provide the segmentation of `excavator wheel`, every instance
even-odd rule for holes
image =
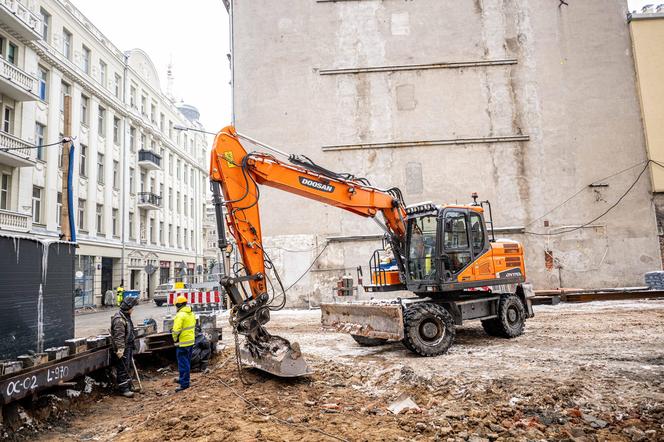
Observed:
[[[454,341],[455,337],[455,329],[454,320],[450,313],[443,307],[439,305],[431,303],[417,303],[406,307],[403,315],[404,321],[404,337],[402,341],[405,347],[413,352],[422,356],[436,356],[446,353]]]
[[[354,340],[361,346],[370,347],[384,345],[388,343],[388,339],[373,338],[357,335],[351,335]]]
[[[519,297],[513,294],[503,294],[499,302],[498,311],[498,317],[493,319],[482,321],[482,325],[486,333],[490,335],[505,338],[514,338],[523,334],[525,326],[526,312],[522,302]]]

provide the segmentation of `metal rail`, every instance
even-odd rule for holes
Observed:
[[[91,350],[24,370],[0,377],[0,404],[6,404],[26,397],[35,393],[73,379],[77,377],[110,365],[110,347],[103,347]]]

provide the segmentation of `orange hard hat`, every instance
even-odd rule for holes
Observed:
[[[186,297],[182,295],[179,295],[176,300],[176,304],[186,303],[188,302]]]

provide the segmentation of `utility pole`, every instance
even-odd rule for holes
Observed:
[[[69,170],[71,137],[71,95],[64,95],[64,138],[62,143],[63,171],[61,190],[61,207],[60,224],[62,235],[62,240],[67,241],[72,241],[72,233],[70,227],[70,221],[69,204],[67,204],[68,193],[69,193],[68,175],[73,172]]]

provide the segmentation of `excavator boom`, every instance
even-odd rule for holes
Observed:
[[[308,367],[302,358],[298,346],[268,333],[264,326],[269,320],[269,311],[281,308],[285,303],[285,293],[268,293],[266,266],[273,267],[263,247],[259,209],[260,185],[276,188],[337,207],[361,216],[374,218],[380,213],[385,222],[379,222],[386,231],[399,262],[405,241],[405,208],[398,189],[384,190],[373,187],[365,180],[327,170],[315,164],[305,157],[289,156],[288,163],[265,152],[247,152],[240,141],[240,137],[232,126],[227,126],[216,136],[211,156],[210,177],[216,214],[220,248],[228,252],[231,242],[226,238],[225,227],[230,231],[242,261],[243,271],[235,275],[224,275],[221,282],[229,295],[233,306],[231,318],[236,332],[247,337],[239,353],[246,364],[280,376],[296,376],[308,373]],[[249,292],[244,291],[243,283],[249,284]]]

